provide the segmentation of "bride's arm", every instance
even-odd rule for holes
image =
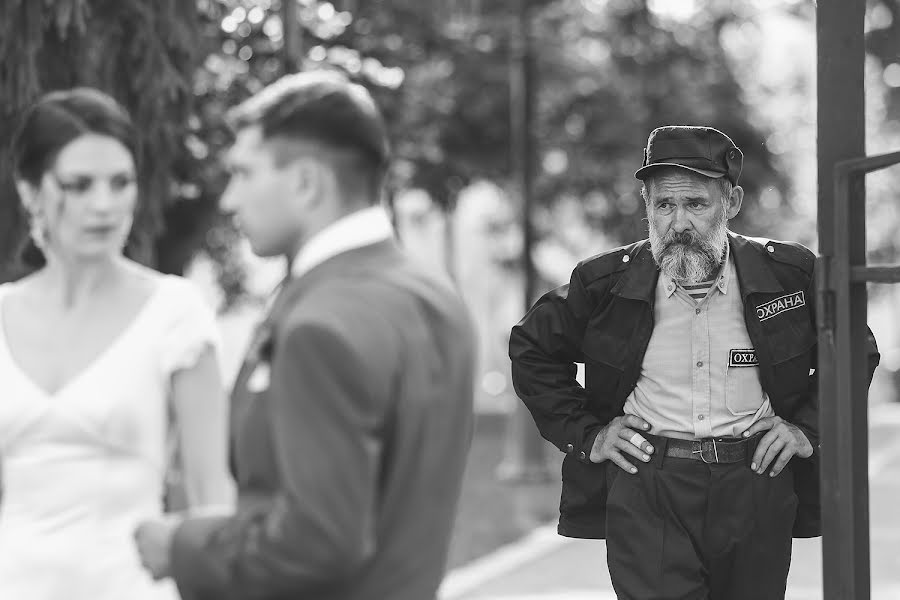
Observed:
[[[210,345],[190,368],[181,369],[173,373],[170,399],[180,451],[183,484],[189,512],[230,512],[234,505],[235,497],[234,484],[230,476],[227,463],[228,449],[228,404],[215,352]]]

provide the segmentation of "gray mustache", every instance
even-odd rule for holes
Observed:
[[[701,241],[700,236],[690,231],[684,231],[682,232],[673,232],[666,236],[664,242],[667,247],[674,244],[679,244],[689,246],[693,246],[700,245]]]

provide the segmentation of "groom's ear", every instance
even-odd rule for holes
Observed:
[[[308,210],[317,206],[326,195],[324,188],[327,186],[328,168],[318,159],[305,157],[294,160],[290,166],[290,183],[293,194],[300,202],[304,209]]]

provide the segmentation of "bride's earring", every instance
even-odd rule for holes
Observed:
[[[48,239],[46,222],[41,212],[36,210],[29,209],[29,232],[33,242],[42,251],[46,249]]]

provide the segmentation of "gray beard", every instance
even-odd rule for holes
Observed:
[[[686,285],[696,284],[703,281],[721,265],[725,255],[727,240],[727,221],[723,216],[705,237],[692,231],[677,233],[670,230],[665,236],[660,236],[651,219],[649,229],[649,239],[653,256],[662,273],[666,275],[679,284]]]

